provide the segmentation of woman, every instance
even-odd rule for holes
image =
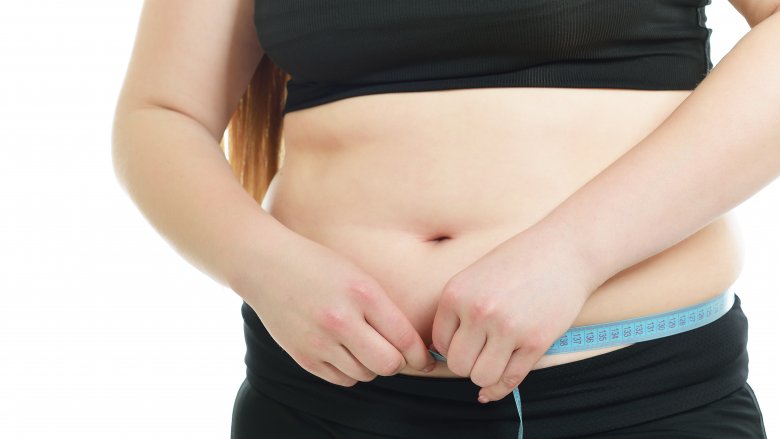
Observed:
[[[372,438],[764,437],[760,408],[747,382],[747,321],[731,286],[743,266],[738,227],[729,211],[780,174],[780,128],[776,125],[780,64],[772,54],[780,37],[780,1],[731,0],[753,28],[713,70],[710,59],[704,0],[472,2],[265,1],[147,1],[114,122],[114,155],[118,177],[156,228],[185,258],[242,297],[247,373],[235,401],[231,437]],[[640,323],[616,344],[607,343],[609,324]],[[596,337],[566,331],[598,323]],[[554,347],[589,344],[560,354]],[[658,329],[668,316],[676,331]]]

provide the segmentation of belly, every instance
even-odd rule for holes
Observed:
[[[431,344],[431,329],[439,295],[448,280],[489,250],[538,221],[589,180],[611,164],[660,124],[687,97],[688,91],[659,91],[537,88],[491,88],[369,95],[351,98],[288,114],[284,122],[284,160],[264,199],[262,207],[291,230],[327,246],[352,259],[377,280],[413,324],[426,344]],[[685,306],[713,297],[735,281],[742,267],[742,249],[735,217],[728,213],[672,247],[615,275],[592,293],[575,322],[576,326],[641,316]],[[546,367],[605,353],[616,348],[544,356],[534,368]],[[456,377],[443,362],[427,376]],[[408,366],[402,374],[422,375]]]

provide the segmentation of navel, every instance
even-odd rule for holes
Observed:
[[[425,242],[440,243],[451,239],[453,238],[449,235],[439,234],[431,238],[425,240]]]

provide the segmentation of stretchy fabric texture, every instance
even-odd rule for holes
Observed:
[[[286,113],[354,96],[381,93],[487,87],[547,87],[614,88],[661,90],[693,90],[713,67],[710,57],[710,29],[706,27],[705,7],[712,0],[424,0],[255,0],[254,20],[257,36],[266,55],[292,77],[287,84]]]
[[[755,394],[748,384],[747,319],[742,310],[740,297],[735,296],[734,304],[726,314],[705,326],[663,338],[635,343],[627,347],[586,359],[531,371],[518,388],[522,399],[523,439],[663,438],[668,439],[697,438],[766,439],[762,416]],[[252,309],[245,302],[241,307],[247,351],[245,357],[247,376],[236,395],[230,439],[281,438],[310,438],[367,439],[390,438],[417,439],[443,438],[454,439],[515,439],[519,437],[520,417],[512,394],[484,405],[475,400],[480,388],[467,377],[442,378],[402,375],[380,376],[369,382],[359,382],[351,387],[338,386],[315,376],[299,366],[272,338]]]

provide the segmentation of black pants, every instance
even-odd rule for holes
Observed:
[[[276,344],[248,305],[242,307],[245,324],[247,377],[241,384],[234,403],[231,439],[311,438],[366,439],[393,438],[518,439],[522,430],[522,439],[611,438],[705,439],[710,438],[747,439],[766,439],[761,412],[754,393],[748,384],[747,321],[737,296],[730,311],[712,323],[680,334],[643,342],[597,356],[532,371],[518,387],[521,410],[512,394],[484,405],[475,401],[479,388],[467,378],[438,378],[398,375],[387,377],[380,376],[368,383],[360,382],[351,387],[338,386],[313,375],[303,369]]]

